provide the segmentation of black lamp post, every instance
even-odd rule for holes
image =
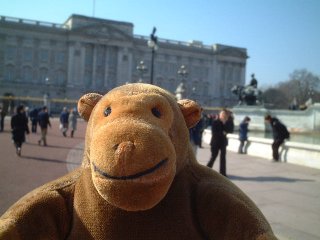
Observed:
[[[155,52],[158,48],[157,41],[157,36],[155,36],[156,28],[157,27],[154,27],[152,32],[150,36],[150,40],[148,42],[148,47],[152,49],[152,54],[151,58],[152,56],[151,63],[151,74],[150,83],[153,84],[154,67],[154,58]]]
[[[147,72],[147,68],[144,64],[144,61],[140,61],[140,62],[137,66],[136,68],[139,72],[140,77],[138,82],[143,82],[143,74]]]

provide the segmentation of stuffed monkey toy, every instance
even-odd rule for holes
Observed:
[[[103,96],[96,93],[89,93],[81,97],[78,103],[79,114],[88,122],[86,131],[84,155],[81,167],[72,172],[29,193],[12,206],[0,219],[0,239],[82,239],[139,240],[216,239],[271,240],[276,239],[266,219],[253,202],[237,187],[226,178],[208,167],[200,165],[196,160],[190,143],[188,130],[198,122],[201,116],[201,107],[193,100],[181,100],[177,102],[172,94],[156,86],[140,83],[119,86]]]

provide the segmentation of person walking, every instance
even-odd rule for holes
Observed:
[[[44,106],[41,111],[38,115],[38,118],[39,124],[41,131],[41,137],[38,143],[40,146],[42,141],[43,143],[44,144],[42,145],[47,146],[47,142],[46,138],[48,126],[52,127],[51,126],[51,124],[49,118],[48,110],[46,106]]]
[[[212,121],[212,126],[211,124],[212,131],[212,135],[210,144],[211,146],[211,157],[208,163],[207,164],[208,167],[212,168],[217,156],[220,150],[220,173],[225,176],[226,176],[226,148],[228,144],[227,135],[227,133],[229,133],[233,132],[234,126],[232,113],[226,109],[222,109],[224,110],[221,110],[217,118]]]
[[[242,154],[246,154],[248,134],[248,130],[249,122],[251,121],[250,117],[246,116],[240,124],[239,127],[239,137],[240,143],[238,151],[238,153]]]
[[[201,118],[198,123],[194,127],[190,129],[190,138],[192,143],[194,144],[195,148],[200,147],[198,148],[202,148],[202,134],[204,130],[204,120],[205,119]]]
[[[271,125],[273,136],[272,151],[273,161],[278,162],[279,162],[279,147],[284,143],[285,139],[289,139],[290,138],[290,134],[285,125],[278,119],[270,115],[266,115],[265,117],[265,121]]]
[[[0,132],[3,132],[4,130],[4,125],[5,117],[7,113],[7,111],[4,107],[0,107]]]
[[[14,143],[16,150],[16,154],[21,157],[21,150],[23,142],[25,142],[25,133],[29,134],[28,121],[28,119],[25,112],[25,108],[22,104],[17,107],[16,113],[11,119],[12,139]]]
[[[63,110],[60,115],[60,125],[59,127],[64,137],[68,136],[67,135],[66,132],[67,134],[68,128],[68,122],[69,114],[66,107],[64,107]]]
[[[69,119],[68,118],[69,123],[69,127],[71,130],[71,138],[75,137],[74,136],[74,132],[76,131],[77,125],[77,113],[76,108],[74,108],[70,110]]]
[[[36,133],[37,131],[38,117],[39,109],[35,108],[34,108],[30,111],[29,116],[29,117],[31,121],[31,131],[32,133]]]

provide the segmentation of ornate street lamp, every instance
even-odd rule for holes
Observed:
[[[147,68],[144,64],[144,61],[139,61],[141,62],[137,65],[136,69],[139,71],[140,77],[138,82],[143,82],[143,74],[147,72],[148,69]]]
[[[185,85],[185,79],[187,78],[188,74],[188,72],[185,66],[183,65],[181,65],[181,66],[177,72],[177,74],[181,77],[181,81],[176,90],[176,92],[175,90],[177,100],[180,100],[186,98],[187,93],[187,89]]]
[[[152,54],[151,58],[152,56],[151,63],[151,74],[150,83],[153,84],[154,67],[154,58],[155,52],[158,48],[157,41],[157,36],[155,36],[156,28],[157,27],[154,27],[152,32],[150,36],[150,40],[148,42],[148,47],[152,49]]]

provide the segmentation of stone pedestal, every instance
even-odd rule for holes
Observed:
[[[231,109],[233,112],[235,117],[234,121],[236,129],[245,116],[249,116],[251,119],[249,126],[250,131],[267,131],[271,130],[269,124],[265,124],[264,117],[267,114],[277,118],[286,125],[290,132],[320,132],[320,103],[315,103],[309,107],[305,110],[285,110],[267,109],[262,106],[237,106]]]
[[[234,118],[235,117],[234,121],[236,128],[241,123],[246,116],[250,117],[251,119],[249,127],[250,130],[261,131],[269,130],[269,125],[265,124],[264,117],[266,114],[270,114],[270,111],[262,106],[237,106],[231,109],[234,114]]]

